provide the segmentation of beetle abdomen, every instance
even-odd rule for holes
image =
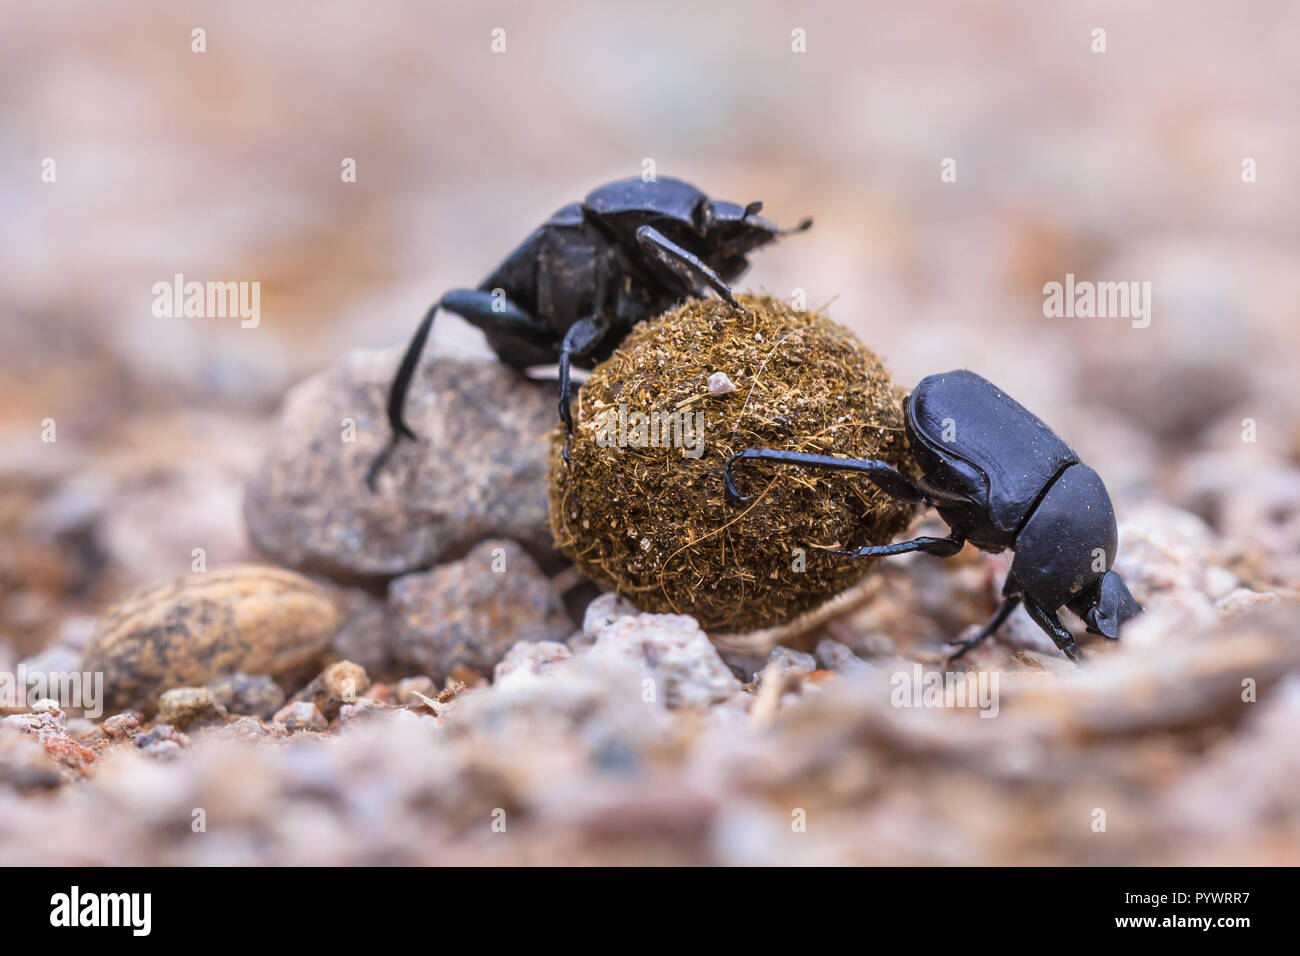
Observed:
[[[1117,549],[1117,526],[1112,504],[1102,479],[1091,467],[1080,463],[1068,467],[1052,484],[1017,535],[1011,573],[1026,591],[1049,609],[1061,607],[1102,578],[1111,567]]]

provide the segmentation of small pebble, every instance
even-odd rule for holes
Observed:
[[[341,705],[353,703],[370,687],[370,680],[363,667],[351,661],[339,661],[329,666],[293,697],[293,702],[311,702],[326,720],[337,716]]]
[[[187,746],[189,741],[186,735],[177,731],[172,725],[164,723],[156,723],[149,730],[135,735],[133,742],[139,749],[146,750],[151,746],[161,741],[170,741],[176,743],[178,747]]]
[[[218,730],[220,736],[229,738],[246,739],[259,738],[267,736],[268,732],[261,720],[247,716],[240,716]]]
[[[716,372],[708,377],[708,391],[711,396],[721,396],[736,392],[736,386],[730,379],[725,372]]]
[[[740,683],[723,661],[695,618],[689,616],[641,613],[633,617],[622,617],[603,629],[590,654],[616,661],[625,661],[643,670],[652,679],[657,699],[670,708],[687,707],[705,707],[726,699],[741,688]]]
[[[632,603],[614,592],[606,592],[593,599],[586,608],[583,619],[583,635],[589,643],[593,643],[599,637],[603,630],[619,618],[636,615],[639,611]]]
[[[223,721],[228,717],[228,711],[218,700],[213,691],[206,687],[185,687],[168,690],[159,697],[158,721],[182,729],[199,724]]]
[[[204,686],[213,693],[217,701],[233,714],[245,715],[264,719],[268,719],[285,704],[284,693],[274,679],[266,675],[251,675],[236,673],[209,682]]]
[[[274,722],[283,725],[288,732],[293,733],[304,731],[323,731],[329,726],[324,716],[316,706],[309,701],[293,701],[280,710],[274,717]]]
[[[496,665],[493,677],[495,681],[518,669],[526,669],[538,674],[544,673],[560,662],[572,658],[572,652],[565,644],[552,641],[539,641],[535,642],[519,642],[509,651],[504,659]]]
[[[853,653],[849,647],[840,642],[830,638],[825,638],[818,643],[815,652],[816,659],[823,669],[839,673],[845,673],[868,668],[870,665]]]
[[[101,726],[105,734],[112,738],[116,738],[134,735],[140,726],[141,716],[139,712],[133,711],[126,711],[109,717],[104,720]]]
[[[341,725],[347,724],[360,718],[365,718],[374,714],[391,710],[390,706],[382,702],[371,698],[363,697],[353,703],[345,704],[340,708],[338,720]],[[415,697],[413,707],[424,703]]]
[[[818,664],[813,655],[780,645],[771,648],[766,661],[766,666],[776,664],[778,668],[778,673],[783,676],[789,675],[803,677],[818,669]],[[753,682],[757,684],[761,682],[764,671],[758,671],[753,676]]]
[[[178,741],[171,739],[163,739],[154,741],[142,748],[142,752],[149,757],[165,761],[178,760],[182,753],[182,746]]]
[[[422,698],[436,699],[439,692],[432,678],[424,675],[403,679],[396,684],[396,699],[398,704],[405,707],[424,705]]]

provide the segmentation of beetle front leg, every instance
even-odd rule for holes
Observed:
[[[647,255],[678,277],[689,288],[700,294],[702,287],[712,288],[719,296],[735,308],[740,308],[729,285],[711,268],[697,256],[673,242],[652,226],[641,226],[635,234],[638,242]]]
[[[607,323],[590,316],[579,320],[570,327],[563,340],[559,356],[559,411],[564,427],[562,456],[565,463],[569,463],[569,443],[573,430],[571,406],[571,386],[570,375],[571,357],[576,356],[580,357],[590,352],[601,340],[608,329]]]
[[[1032,619],[1051,637],[1058,648],[1072,661],[1080,661],[1082,655],[1071,632],[1064,626],[1055,612],[1045,607],[1026,593],[1024,600],[1026,610]]]

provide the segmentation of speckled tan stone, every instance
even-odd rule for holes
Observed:
[[[278,568],[256,565],[242,565],[192,574],[140,588],[103,613],[83,660],[83,670],[104,673],[105,705],[111,709],[136,708],[152,712],[158,694],[173,687],[194,686],[231,673],[279,675],[310,664],[325,649],[340,622],[340,612],[327,595],[307,578]]]

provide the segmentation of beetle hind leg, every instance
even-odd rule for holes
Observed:
[[[905,541],[882,545],[865,546],[857,549],[843,549],[819,548],[820,553],[860,558],[884,557],[913,552],[924,552],[940,557],[949,557],[959,552],[965,543],[965,537],[956,532],[944,537],[934,537],[924,536]]]
[[[834,471],[849,471],[861,473],[888,495],[901,500],[918,503],[925,500],[924,495],[907,478],[886,462],[872,459],[851,459],[772,449],[745,449],[730,456],[724,469],[724,486],[727,497],[732,503],[742,503],[750,498],[740,494],[733,481],[732,470],[737,461],[758,460],[815,469]]]
[[[390,384],[386,407],[386,412],[391,435],[385,446],[371,462],[366,475],[366,483],[372,494],[376,489],[378,475],[402,439],[416,439],[415,434],[404,421],[403,414],[405,400],[409,385],[430,332],[436,313],[442,303],[440,299],[430,307],[413,336]]]
[[[368,468],[365,482],[372,493],[376,490],[378,475],[403,439],[414,440],[417,436],[404,420],[403,413],[406,397],[438,309],[442,308],[460,315],[480,329],[536,347],[547,342],[547,333],[530,315],[508,300],[480,290],[456,289],[448,292],[430,308],[413,336],[390,385],[386,409],[390,430],[390,439]]]
[[[967,640],[949,642],[959,648],[947,658],[949,662],[957,659],[998,631],[1010,615],[1021,602],[1022,598],[1019,593],[1013,593],[1005,596],[1001,604],[989,622],[975,635]]]

